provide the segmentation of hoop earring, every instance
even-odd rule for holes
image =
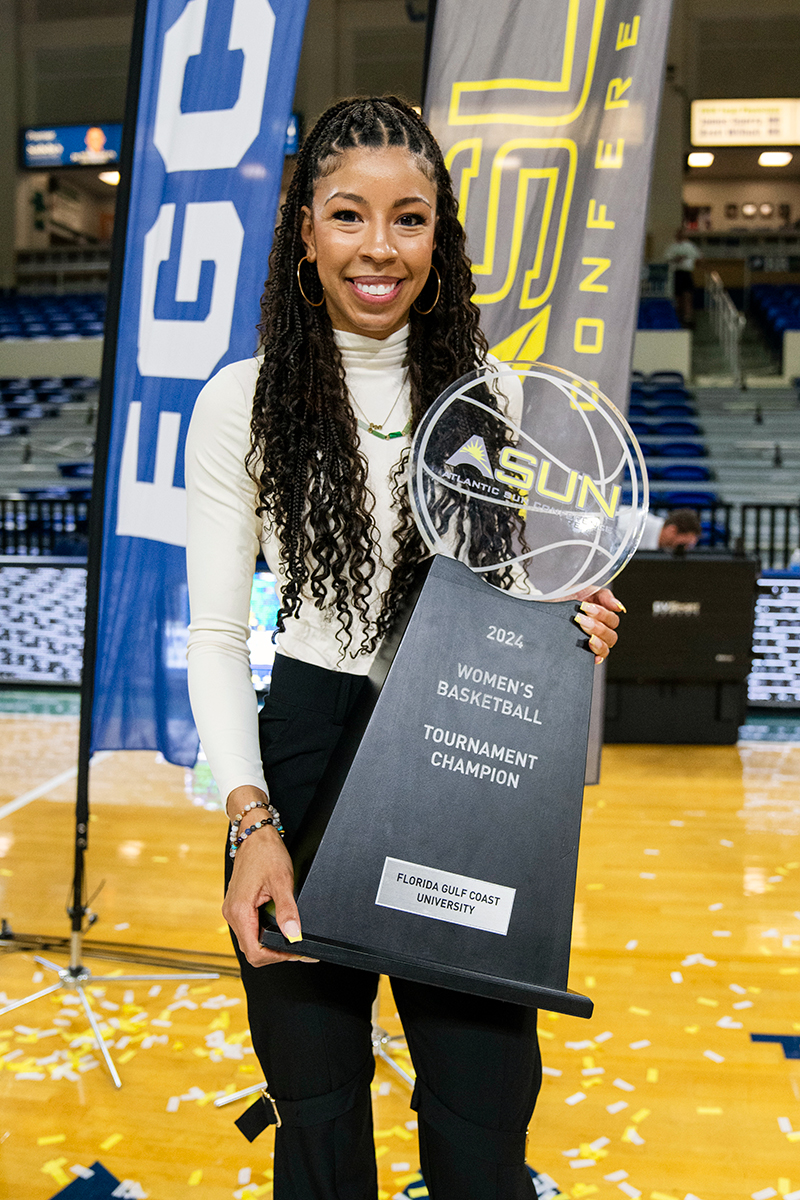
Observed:
[[[309,261],[307,254],[297,264],[296,276],[299,289],[303,298],[309,306],[316,308],[321,306],[324,302],[324,287],[323,290],[323,295],[320,301],[315,303],[310,300],[304,291],[301,280],[301,267],[303,262]]]
[[[417,307],[417,302],[415,301],[412,306],[416,312],[422,315],[428,315],[436,306],[440,297],[441,287],[441,278],[439,272],[432,264],[430,270],[436,274],[437,286],[436,296],[431,306],[427,310],[422,310]]]

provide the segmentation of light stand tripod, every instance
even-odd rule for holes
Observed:
[[[373,1055],[381,1060],[388,1066],[413,1090],[415,1083],[414,1078],[392,1058],[386,1049],[394,1043],[405,1043],[405,1038],[401,1036],[392,1036],[378,1024],[378,1014],[379,1002],[376,996],[372,1010],[372,1043]],[[266,1089],[267,1083],[263,1082],[217,1098],[214,1102],[214,1107],[220,1108]]]

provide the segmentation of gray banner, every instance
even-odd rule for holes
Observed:
[[[630,363],[638,300],[643,234],[672,0],[491,0],[437,0],[425,114],[444,151],[466,227],[483,324],[493,353],[505,362],[550,362],[593,382],[624,411],[627,406]]]

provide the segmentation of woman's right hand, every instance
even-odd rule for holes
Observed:
[[[223,915],[235,934],[240,947],[248,962],[255,967],[281,962],[312,962],[317,961],[299,955],[271,950],[260,945],[259,906],[274,900],[276,921],[284,936],[290,941],[299,941],[302,935],[297,907],[294,898],[294,881],[292,861],[280,835],[273,826],[266,826],[251,834],[237,849],[231,879],[222,908]],[[258,795],[265,800],[263,793]]]

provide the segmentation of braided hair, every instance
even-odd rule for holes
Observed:
[[[410,310],[407,361],[413,431],[435,398],[456,379],[475,368],[488,350],[472,295],[475,289],[452,186],[440,149],[425,123],[408,104],[394,96],[342,100],[327,110],[312,129],[299,154],[269,258],[269,274],[261,302],[260,336],[263,356],[255,391],[247,466],[258,488],[258,515],[267,519],[279,538],[281,564],[286,577],[276,624],[280,632],[308,599],[319,608],[332,606],[339,621],[338,638],[343,656],[352,646],[354,611],[368,632],[352,653],[370,653],[396,622],[412,587],[416,566],[427,552],[413,520],[405,485],[406,451],[393,476],[394,527],[391,581],[381,597],[377,619],[369,619],[374,577],[380,559],[378,530],[372,515],[374,500],[367,487],[368,462],[359,447],[356,419],[347,395],[344,368],[325,306],[313,307],[300,297],[295,272],[305,253],[301,232],[304,205],[311,208],[315,183],[334,170],[347,149],[404,147],[436,189],[436,244],[432,261],[441,278],[441,295],[428,315]],[[312,302],[323,294],[311,271],[305,271],[304,287]]]

